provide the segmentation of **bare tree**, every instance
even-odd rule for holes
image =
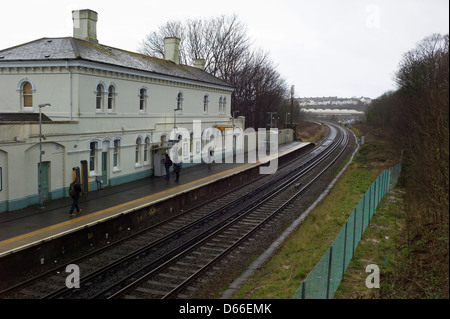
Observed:
[[[402,166],[402,177],[406,191],[405,202],[406,221],[403,230],[408,246],[408,260],[399,264],[395,279],[406,293],[408,298],[439,297],[448,298],[449,258],[449,35],[432,34],[424,39],[412,50],[404,54],[395,77],[399,89],[375,100],[372,107],[368,112],[367,120],[376,125],[380,125],[392,130],[395,141],[404,151]]]
[[[397,125],[402,131],[397,130],[405,147],[410,150],[410,159],[415,171],[410,178],[417,178],[416,183],[412,183],[416,189],[416,197],[423,199],[422,203],[426,203],[430,206],[423,210],[421,218],[428,223],[437,223],[448,222],[449,158],[449,72],[448,57],[449,41],[448,34],[444,36],[437,34],[433,34],[420,42],[416,48],[406,53],[403,58],[396,76],[399,87],[399,92],[403,98],[403,103],[398,104],[402,115],[397,117]]]
[[[287,88],[284,81],[269,58],[268,53],[258,50],[252,50],[252,43],[247,34],[247,28],[236,15],[226,16],[222,15],[208,20],[196,19],[190,19],[183,22],[171,21],[160,27],[157,31],[150,33],[142,43],[139,51],[145,54],[164,57],[164,38],[174,36],[181,38],[180,51],[180,60],[182,64],[192,64],[195,59],[205,59],[205,71],[233,85],[236,89],[232,98],[232,111],[237,110],[246,118],[246,123],[251,127],[266,127],[265,112],[270,111],[276,111],[286,94]]]

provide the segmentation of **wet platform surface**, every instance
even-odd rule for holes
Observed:
[[[96,190],[82,196],[79,201],[79,206],[82,212],[72,217],[68,214],[72,203],[72,198],[63,198],[44,202],[44,208],[39,208],[35,205],[16,211],[0,213],[0,257],[31,246],[37,242],[63,236],[68,233],[90,226],[149,205],[159,201],[167,200],[183,192],[188,192],[193,189],[204,186],[216,180],[225,178],[229,176],[254,167],[261,164],[241,163],[214,163],[210,165],[204,164],[182,168],[179,182],[175,182],[175,175],[171,174],[169,181],[162,177],[151,177],[116,186],[107,187],[102,190]],[[310,143],[295,142],[291,144],[280,146],[279,151],[279,157],[304,147]]]

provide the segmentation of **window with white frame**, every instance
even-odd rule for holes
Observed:
[[[226,97],[222,97],[222,95],[219,99],[219,114],[225,114],[226,112]]]
[[[91,142],[90,145],[90,150],[89,165],[89,169],[91,172],[95,171],[96,164],[95,166],[96,160],[96,156],[97,142]]]
[[[148,137],[145,138],[144,149],[144,163],[147,164],[149,163],[150,156],[149,151],[150,153],[150,138]]]
[[[223,97],[220,97],[219,100],[219,114],[222,114],[222,109],[223,101]]]
[[[33,95],[36,91],[32,82],[26,78],[20,81],[17,88],[17,91],[20,95],[20,104],[21,110],[26,111],[33,111]]]
[[[96,95],[96,112],[102,112],[104,107],[104,86],[102,83],[98,83],[96,89],[95,93]]]
[[[114,112],[115,110],[115,98],[117,93],[116,90],[115,86],[112,84],[111,84],[108,89],[108,107],[107,105],[108,112]]]
[[[141,164],[141,146],[142,142],[140,137],[139,136],[136,140],[135,153],[135,162],[136,166],[140,166]]]
[[[226,97],[223,97],[222,104],[222,114],[225,114],[226,112],[226,106],[227,102]]]
[[[165,147],[167,144],[167,136],[168,135],[165,134],[161,135],[160,140],[160,147]]]
[[[183,108],[183,102],[184,98],[183,96],[183,92],[180,91],[177,96],[177,108],[178,110],[182,110]]]
[[[207,95],[205,95],[203,101],[204,110],[204,114],[208,114],[209,98],[209,96]]]
[[[33,107],[33,93],[31,83],[27,82],[24,82],[23,87],[22,93],[23,99],[23,107]]]
[[[119,167],[120,148],[120,140],[116,139],[117,140],[114,140],[113,160],[113,165],[114,169],[118,169]]]
[[[141,112],[145,112],[147,111],[147,107],[148,89],[145,87],[141,87],[139,90],[139,111]]]

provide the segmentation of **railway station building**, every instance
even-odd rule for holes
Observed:
[[[42,169],[42,189],[44,199],[56,199],[68,196],[68,188],[75,174],[79,174],[85,192],[108,186],[113,186],[155,175],[160,176],[161,158],[174,141],[169,135],[175,127],[182,127],[188,131],[190,136],[175,137],[182,143],[181,160],[190,164],[190,158],[202,151],[205,141],[193,138],[193,121],[200,121],[202,130],[213,128],[224,130],[231,127],[245,128],[244,117],[233,119],[230,114],[232,86],[204,71],[204,62],[198,59],[193,66],[179,64],[179,38],[165,38],[165,59],[152,57],[100,44],[96,33],[97,13],[91,10],[75,10],[73,14],[73,37],[43,38],[10,48],[0,50],[0,213],[26,207],[39,202],[39,170]],[[223,151],[223,144],[215,152]]]

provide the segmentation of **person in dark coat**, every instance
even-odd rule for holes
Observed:
[[[173,164],[171,160],[169,155],[167,154],[165,154],[164,167],[165,165],[166,173],[166,179],[169,180],[170,176],[170,168],[172,165]]]
[[[80,213],[82,211],[78,206],[78,201],[82,190],[79,179],[80,178],[76,177],[75,181],[71,183],[69,189],[69,193],[73,200],[72,206],[71,206],[69,214],[71,216],[75,215],[74,214],[74,209],[76,208],[78,213]]]
[[[173,170],[175,173],[175,182],[178,182],[179,178],[180,179],[181,163],[181,162],[177,163],[174,163],[173,166]]]

